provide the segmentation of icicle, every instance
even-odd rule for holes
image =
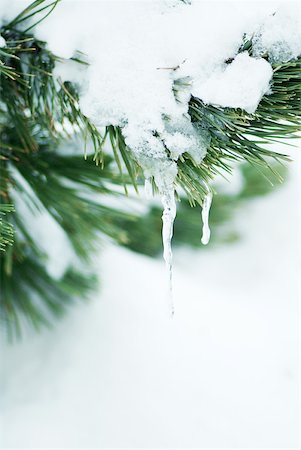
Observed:
[[[202,208],[202,219],[203,223],[202,236],[201,241],[203,245],[207,245],[210,239],[209,215],[213,195],[208,185],[206,184],[207,189],[208,191],[204,200]]]
[[[165,261],[167,273],[168,281],[168,297],[170,305],[170,312],[172,317],[174,314],[174,307],[172,287],[172,253],[171,242],[173,234],[173,226],[176,214],[176,204],[174,192],[173,187],[162,194],[161,200],[164,208],[162,217],[163,225],[162,229],[163,249],[163,256]]]

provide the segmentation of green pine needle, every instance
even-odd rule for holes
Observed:
[[[12,224],[3,218],[9,213],[13,213],[14,209],[13,205],[9,204],[0,204],[0,252],[5,250],[7,246],[8,245],[12,245],[14,236],[14,230]]]

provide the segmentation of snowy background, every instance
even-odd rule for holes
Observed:
[[[163,260],[147,258],[108,244],[94,264],[102,280],[101,288],[88,303],[76,306],[53,330],[27,336],[15,345],[1,344],[0,449],[133,449],[138,448],[169,449],[298,449],[298,312],[300,251],[299,244],[300,206],[300,152],[294,151],[289,180],[272,194],[252,202],[240,210],[235,225],[243,237],[239,242],[202,251],[181,248],[174,251],[174,283],[175,317],[171,319],[166,298],[166,278]],[[239,50],[243,31],[253,32],[255,23],[269,11],[269,20],[261,22],[263,40],[258,42],[258,56],[267,49],[284,61],[300,54],[301,43],[297,4],[281,9],[280,19],[273,14],[275,2],[255,2],[229,8],[212,6],[204,17],[202,1],[188,11],[185,21],[175,10],[161,16],[153,6],[128,8],[124,1],[107,8],[107,15],[94,15],[92,6],[86,16],[71,2],[65,2],[66,13],[54,15],[38,29],[38,36],[49,41],[50,49],[68,58],[79,48],[92,56],[87,79],[85,73],[81,108],[100,126],[111,124],[123,126],[123,134],[137,156],[158,158],[161,170],[163,143],[158,144],[151,131],[156,129],[166,143],[178,133],[191,136],[191,122],[181,124],[191,93],[197,94],[206,101],[254,111],[263,94],[267,92],[272,72],[268,62],[241,54],[228,67],[225,61]],[[194,85],[178,106],[171,87],[178,78],[192,77]],[[78,77],[71,62],[56,65],[57,75],[69,80]],[[191,144],[189,138],[177,154],[201,148],[200,162],[205,154],[198,141]],[[175,120],[170,131],[162,117],[167,112]],[[14,11],[6,7],[11,1],[5,0],[4,13],[15,15]],[[77,46],[84,33],[83,48]],[[284,52],[278,41],[287,43]],[[16,1],[17,10],[23,2]]]
[[[235,224],[243,233],[243,239],[234,244],[200,252],[183,248],[175,251],[174,265],[175,317],[170,320],[165,295],[165,274],[163,262],[138,255],[109,245],[96,261],[102,280],[102,288],[89,303],[76,308],[51,331],[31,335],[13,346],[2,344],[1,383],[1,449],[67,449],[142,448],[259,449],[298,448],[298,328],[299,258],[298,244],[300,219],[300,157],[295,150],[289,181],[271,195],[250,203],[240,211]]]

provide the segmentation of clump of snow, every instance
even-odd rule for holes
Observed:
[[[4,38],[0,35],[0,48],[2,48],[6,46],[6,42]]]
[[[108,1],[92,2],[65,0],[57,5],[50,15],[35,28],[37,36],[48,43],[49,49],[59,56],[69,59],[79,51],[86,53],[90,65],[87,69],[70,61],[58,62],[54,75],[78,83],[81,87],[81,109],[97,126],[116,125],[120,126],[128,144],[137,159],[146,157],[176,161],[182,153],[188,152],[199,164],[204,157],[209,143],[205,131],[201,129],[195,130],[188,115],[188,104],[191,94],[210,104],[241,108],[249,112],[254,112],[263,95],[269,92],[269,85],[272,75],[271,66],[260,57],[268,51],[271,61],[283,61],[301,54],[301,29],[297,8],[291,3],[279,6],[278,2],[246,3],[222,3],[218,5],[214,2],[183,2],[179,0],[163,0],[138,2],[126,1]],[[7,21],[29,4],[28,0],[4,1],[0,11],[1,21]],[[254,58],[245,53],[237,55],[244,34],[255,37]],[[225,61],[234,57],[233,63],[227,65]]]
[[[300,40],[297,33],[298,21],[290,11],[292,6],[278,6],[277,2],[244,4],[230,3],[219,4],[217,9],[215,2],[193,2],[189,4],[173,0],[146,1],[140,2],[118,1],[84,2],[65,1],[59,3],[51,15],[35,29],[38,37],[47,41],[50,50],[62,57],[71,58],[78,50],[86,54],[90,65],[87,69],[65,62],[57,62],[56,73],[63,79],[77,82],[81,87],[80,105],[84,113],[99,127],[110,125],[120,126],[127,144],[146,173],[154,177],[158,173],[157,166],[164,164],[173,169],[168,173],[176,175],[174,162],[184,153],[189,153],[196,163],[201,163],[210,142],[204,129],[194,127],[188,114],[188,103],[192,94],[207,103],[227,107],[241,108],[251,113],[255,111],[263,95],[269,93],[272,69],[269,63],[261,57],[263,49],[271,51],[273,60],[280,41],[290,49],[290,56],[299,53]],[[255,57],[251,57],[246,53],[238,54],[244,34],[256,36]],[[231,64],[225,64],[229,58],[235,58]]]
[[[273,72],[271,65],[265,60],[261,58],[256,59],[249,56],[246,51],[237,55],[233,62],[230,64],[218,67],[206,81],[195,84],[192,92],[194,96],[201,98],[206,103],[217,105],[225,107],[241,108],[250,113],[255,112],[263,95],[268,93],[270,89],[270,82],[272,78]]]
[[[268,14],[272,13],[274,4],[249,6],[236,4],[222,4],[216,9],[216,4],[197,2],[190,5],[182,2],[161,0],[153,2],[148,1],[138,2],[90,2],[88,8],[85,2],[61,2],[48,18],[37,27],[38,37],[47,41],[51,50],[60,56],[70,58],[77,51],[82,51],[87,55],[90,65],[79,77],[69,65],[64,71],[64,63],[58,63],[57,71],[63,79],[72,80],[81,84],[81,94],[80,105],[84,113],[99,127],[110,125],[120,126],[127,144],[147,175],[153,176],[158,183],[158,165],[169,169],[168,176],[176,176],[176,161],[184,153],[189,153],[196,163],[201,163],[210,142],[206,130],[194,127],[188,114],[188,103],[192,93],[206,102],[227,106],[234,106],[254,112],[263,94],[268,92],[272,71],[269,63],[261,59],[255,59],[245,55],[238,55],[228,68],[224,62],[237,54],[244,34],[253,32]]]
[[[177,160],[182,153],[189,153],[193,158],[196,163],[200,163],[206,154],[207,148],[210,143],[210,136],[206,130],[196,126],[191,123],[187,116],[184,116],[177,120],[170,120],[166,122],[164,132],[160,135],[165,145],[170,150],[170,156],[173,160]]]
[[[282,5],[271,15],[269,15],[255,35],[254,39],[253,50],[255,56],[268,55],[269,60],[273,63],[281,63],[286,62],[297,57],[301,54],[301,6],[295,2],[288,2],[289,7]]]
[[[83,64],[79,64],[79,63],[71,59],[65,60],[60,60],[56,62],[53,72],[53,76],[55,81],[69,81],[79,86],[81,90],[84,88],[85,78],[86,80],[86,75],[87,65]]]

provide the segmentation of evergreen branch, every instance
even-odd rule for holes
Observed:
[[[101,200],[106,196],[120,196],[119,192],[113,190],[114,185],[119,187],[123,181],[110,167],[112,161],[106,157],[106,164],[103,170],[96,166],[91,156],[85,162],[82,156],[62,155],[52,147],[51,152],[46,145],[39,147],[37,152],[17,152],[17,157],[5,162],[9,170],[9,198],[16,198],[29,208],[34,215],[47,211],[65,232],[78,258],[86,264],[97,249],[100,235],[104,235],[124,244],[128,239],[127,234],[117,223],[125,220],[129,223],[136,218],[133,215],[102,204]],[[72,297],[76,295],[83,297],[93,288],[89,281],[92,278],[77,274],[72,277],[72,284],[66,283],[70,278],[70,273],[75,273],[73,269],[65,274],[61,280],[55,280],[46,272],[47,259],[30,225],[25,221],[17,208],[11,215],[10,223],[14,226],[16,237],[12,247],[1,256],[2,298],[0,313],[9,332],[17,335],[24,326],[22,316],[36,328],[50,324],[49,316],[56,315],[54,308],[63,313],[68,305],[73,302]],[[92,196],[93,192],[97,193],[97,201]],[[66,295],[67,287],[70,292]]]
[[[107,187],[107,182],[114,183],[119,186],[122,180],[107,168],[102,172],[93,162],[91,157],[84,162],[82,157],[64,156],[40,148],[38,153],[25,154],[19,157],[18,163],[13,164],[32,191],[25,191],[23,185],[15,181],[15,189],[24,201],[33,204],[42,205],[65,231],[77,255],[85,260],[89,259],[95,248],[98,235],[102,233],[120,242],[126,239],[125,233],[114,225],[114,217],[126,217],[130,219],[132,215],[103,205],[98,201],[92,200],[88,194],[94,191],[103,195],[120,195]],[[37,205],[34,209],[40,209]],[[36,200],[32,199],[33,194]],[[31,173],[35,173],[34,178]]]
[[[54,281],[52,277],[46,271],[44,265],[37,259],[35,255],[25,253],[21,256],[14,259],[11,274],[7,275],[5,271],[1,269],[1,284],[2,296],[0,312],[0,324],[5,330],[9,339],[13,339],[21,336],[23,329],[29,326],[39,330],[43,327],[49,327],[66,312],[69,307],[77,303],[79,298],[82,301],[88,298],[90,292],[95,288],[96,282],[96,278],[71,269],[66,272],[62,279]],[[4,257],[0,256],[1,267],[2,266]]]
[[[205,190],[201,180],[208,181],[218,173],[231,170],[231,163],[236,160],[245,160],[260,167],[269,165],[267,158],[288,160],[287,156],[268,150],[265,145],[295,135],[300,129],[300,58],[285,64],[274,66],[272,94],[263,98],[255,114],[248,114],[241,110],[206,105],[198,98],[191,98],[189,112],[193,123],[209,133],[211,142],[205,160],[198,166],[188,154],[183,155],[178,162],[179,171],[176,183],[186,191],[193,202],[202,202]],[[80,130],[85,141],[91,140],[94,150],[95,163],[103,165],[103,147],[109,136],[115,159],[121,173],[128,172],[133,186],[137,189],[136,179],[140,172],[131,152],[125,144],[121,128],[109,126],[103,136],[89,119],[82,114],[79,107],[79,97],[76,87],[69,82],[59,83],[60,89],[51,74],[57,58],[49,53],[42,42],[35,41],[30,45],[37,49],[25,62],[30,72],[21,78],[29,84],[26,105],[33,116],[38,109],[44,127],[57,137],[56,123],[62,123],[66,137],[69,133],[64,127],[64,123],[69,124]],[[36,143],[26,133],[20,117],[20,104],[14,108],[14,120],[22,135],[24,147],[35,151]],[[252,52],[252,46],[248,40],[239,50]],[[25,41],[26,36],[19,36],[16,40]],[[28,10],[18,21],[28,16]],[[40,6],[40,2],[34,2],[33,7]],[[18,73],[20,68],[16,67],[15,73]]]
[[[0,50],[0,97],[0,130],[2,142],[0,153],[2,169],[0,180],[0,195],[3,211],[7,212],[15,195],[20,197],[28,209],[36,213],[42,210],[47,211],[67,235],[78,258],[86,263],[94,250],[98,235],[102,234],[125,245],[129,242],[128,231],[140,226],[136,217],[108,206],[103,200],[105,196],[120,196],[118,187],[132,185],[137,189],[142,171],[126,144],[120,127],[108,126],[103,134],[80,110],[78,87],[70,82],[62,82],[52,76],[55,65],[60,59],[47,50],[47,44],[35,38],[32,33],[33,27],[50,14],[58,1],[36,0],[9,23],[2,27],[1,34],[5,39],[6,47]],[[195,127],[208,134],[210,141],[206,156],[200,165],[188,154],[182,155],[178,161],[177,185],[185,191],[191,204],[202,203],[206,190],[204,183],[219,173],[230,173],[233,161],[247,161],[262,170],[265,176],[269,167],[272,175],[276,170],[267,160],[288,161],[287,156],[269,150],[268,144],[294,137],[300,131],[301,101],[301,58],[273,66],[272,94],[264,96],[255,114],[248,114],[242,110],[206,105],[199,99],[192,97],[189,104],[189,114]],[[45,269],[47,257],[18,210],[10,212],[9,221],[0,221],[0,229],[4,237],[1,249],[6,245],[6,252],[0,255],[3,296],[0,310],[2,319],[12,334],[20,333],[26,320],[36,328],[51,323],[52,317],[60,316],[73,301],[74,294],[83,297],[89,292],[91,279],[70,268],[59,281],[52,278]],[[60,152],[60,143],[80,135],[81,141],[74,140],[86,158]],[[106,155],[105,144],[110,140],[118,173],[111,158]],[[245,40],[240,50],[252,52],[252,41]],[[174,96],[188,80],[182,80],[174,86]],[[79,53],[72,61],[86,64]],[[158,235],[161,212],[156,211]],[[183,199],[184,211],[187,216],[188,202]],[[12,244],[12,224],[15,229],[15,236]],[[95,155],[90,157],[90,144]],[[95,201],[94,192],[101,197]],[[21,177],[28,189],[19,181]],[[28,20],[30,26],[24,30]],[[176,234],[181,233],[176,227]]]

